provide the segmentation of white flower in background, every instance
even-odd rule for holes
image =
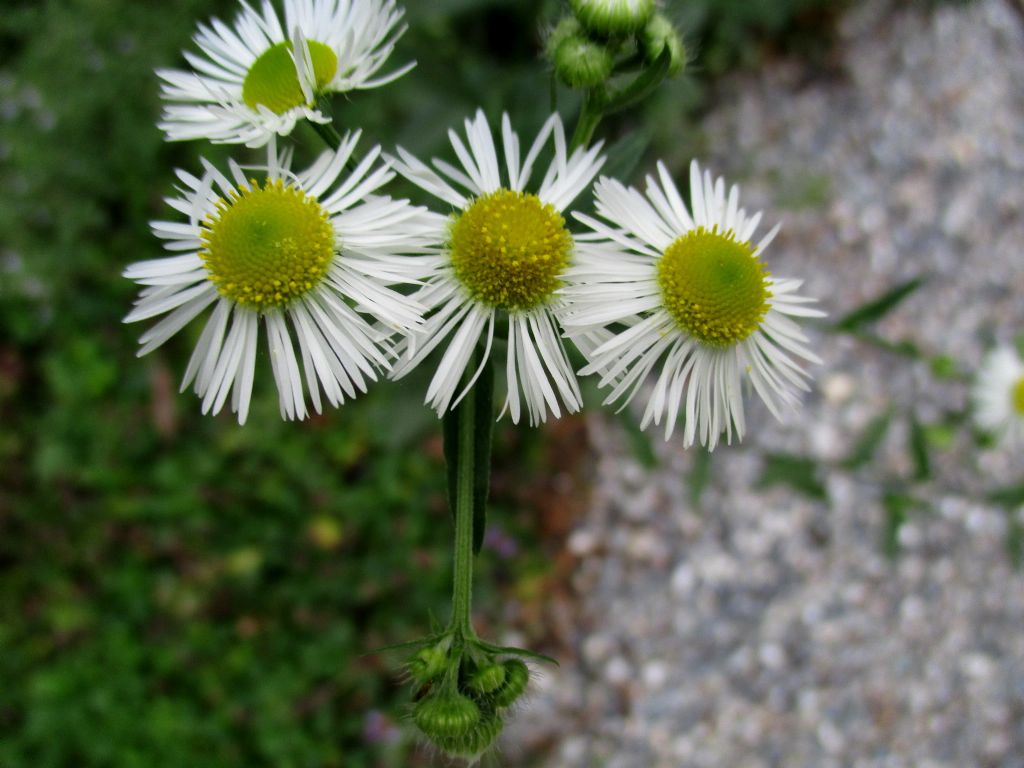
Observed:
[[[1024,445],[1024,364],[1014,349],[1008,346],[1000,346],[987,355],[980,368],[973,388],[974,416],[978,426],[1000,438],[1008,446],[1012,448]]]
[[[470,388],[458,386],[481,336],[485,341],[485,362],[489,357],[497,323],[508,320],[508,344],[505,364],[507,388],[505,406],[515,423],[521,416],[520,389],[531,426],[546,420],[548,410],[558,417],[561,401],[570,413],[581,408],[581,395],[556,325],[561,277],[574,258],[574,243],[561,212],[588,187],[604,161],[599,146],[568,153],[563,126],[557,114],[547,120],[524,158],[507,114],[502,117],[503,164],[499,159],[489,125],[481,110],[474,119],[465,121],[466,144],[453,129],[448,134],[462,168],[434,159],[436,172],[401,148],[393,163],[398,173],[455,208],[450,217],[437,216],[435,239],[442,251],[436,275],[414,297],[433,312],[410,336],[391,377],[400,378],[424,360],[445,339],[451,338],[427,392],[426,401],[442,416]],[[550,140],[555,150],[536,193],[526,191],[536,161]]]
[[[388,285],[413,282],[428,273],[431,257],[422,255],[432,233],[425,210],[371,193],[395,176],[374,147],[348,176],[341,174],[358,141],[359,133],[346,135],[337,151],[325,152],[304,172],[290,170],[290,151],[278,153],[271,141],[266,167],[243,169],[233,162],[226,176],[205,161],[202,179],[178,170],[180,197],[167,200],[186,220],[152,222],[153,231],[175,255],[130,265],[123,274],[144,286],[126,323],[167,315],[141,336],[140,356],[157,348],[212,305],[212,310],[187,367],[181,391],[193,382],[204,412],[218,413],[231,394],[231,406],[243,424],[249,410],[260,326],[264,327],[283,418],[300,419],[307,415],[303,378],[315,411],[321,413],[320,387],[333,406],[355,396],[388,367],[392,333],[412,328],[422,321],[422,307]]]
[[[169,140],[208,139],[212,141],[262,146],[271,136],[289,134],[299,119],[305,118],[315,122],[330,122],[317,108],[316,99],[324,94],[374,88],[395,80],[414,66],[414,62],[374,79],[407,27],[399,25],[404,13],[392,0],[284,0],[284,25],[268,0],[264,0],[260,12],[245,3],[232,28],[215,18],[208,24],[200,24],[194,39],[202,54],[183,53],[194,71],[162,69],[156,72],[163,81],[161,96],[168,102],[159,125]]]
[[[778,419],[784,406],[796,404],[808,378],[799,360],[819,362],[792,316],[815,317],[824,314],[805,305],[814,300],[795,295],[802,281],[773,279],[761,258],[778,227],[757,242],[752,240],[762,214],[749,215],[738,205],[739,191],[734,185],[727,196],[724,181],[701,173],[697,163],[691,164],[691,214],[663,164],[658,165],[660,183],[649,175],[645,194],[604,177],[596,185],[597,212],[608,224],[585,215],[576,215],[595,232],[578,238],[578,264],[566,274],[567,287],[562,291],[569,304],[562,321],[570,337],[602,330],[615,334],[595,347],[591,341],[579,345],[590,363],[580,373],[600,373],[600,385],[613,387],[605,402],[622,401],[623,407],[637,394],[651,370],[658,372],[640,427],[665,420],[666,440],[672,435],[679,414],[685,415],[684,445],[698,441],[713,450],[724,430],[728,439],[742,439],[745,427],[741,385],[745,377]]]

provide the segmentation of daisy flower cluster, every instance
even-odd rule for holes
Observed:
[[[405,27],[394,0],[285,0],[283,17],[265,0],[258,9],[244,3],[232,27],[216,19],[200,26],[194,40],[201,53],[185,53],[192,71],[162,70],[166,137],[264,146],[259,164],[218,169],[204,160],[200,177],[178,170],[178,195],[166,201],[181,219],[153,222],[153,231],[172,255],[131,265],[124,274],[144,287],[127,321],[162,318],[142,336],[140,355],[156,349],[201,314],[207,317],[181,384],[195,389],[204,412],[217,413],[227,403],[243,423],[248,415],[262,334],[286,419],[298,419],[351,399],[380,377],[402,378],[428,360],[435,369],[424,400],[441,416],[458,405],[492,357],[503,357],[505,396],[502,414],[534,425],[583,407],[578,375],[596,375],[609,403],[624,405],[647,392],[641,425],[663,425],[667,439],[682,418],[684,443],[714,447],[721,437],[742,439],[745,427],[742,393],[746,383],[777,417],[807,389],[805,364],[818,361],[795,320],[820,315],[798,291],[801,281],[773,278],[764,255],[778,228],[757,236],[761,216],[740,208],[738,190],[691,165],[688,206],[663,163],[642,192],[598,175],[605,161],[601,144],[570,146],[560,117],[553,113],[526,146],[506,113],[494,132],[482,110],[449,135],[453,158],[424,162],[400,146],[391,155],[374,146],[357,156],[358,131],[350,132],[306,169],[294,170],[290,151],[276,148],[298,119],[326,122],[317,100],[327,94],[381,85],[407,72],[412,64],[379,75]],[[652,2],[577,2],[576,14],[590,29],[643,30],[654,12]],[[383,189],[398,173],[438,200],[434,211],[389,197]],[[570,211],[593,187],[597,216]],[[474,370],[466,371],[479,345],[484,350]],[[573,345],[586,362],[576,371]]]

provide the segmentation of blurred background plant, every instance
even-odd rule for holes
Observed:
[[[249,426],[240,429],[229,416],[202,419],[195,398],[177,395],[177,384],[193,339],[179,338],[142,362],[134,360],[136,332],[120,325],[135,288],[118,274],[127,263],[160,254],[146,222],[165,215],[162,197],[172,192],[172,167],[196,170],[199,152],[215,160],[229,151],[202,144],[166,144],[154,124],[159,110],[154,67],[177,65],[198,20],[235,14],[235,0],[179,0],[158,4],[111,0],[54,0],[48,3],[7,1],[0,16],[0,681],[0,764],[3,768],[269,766],[376,766],[428,764],[403,732],[405,691],[372,649],[425,632],[430,616],[448,604],[450,534],[436,419],[419,401],[425,384],[415,379],[382,387],[343,409],[299,425],[281,424],[272,387],[258,387]],[[545,20],[555,22],[562,8],[555,0],[416,0],[408,3],[409,28],[394,61],[418,59],[418,69],[393,85],[336,103],[336,124],[364,128],[369,140],[429,155],[441,148],[446,130],[480,105],[492,115],[506,109],[536,126],[552,108],[547,89],[538,89]],[[685,31],[690,75],[669,83],[640,111],[611,120],[603,128],[609,138],[637,129],[612,159],[621,175],[647,154],[680,166],[701,149],[698,115],[717,97],[710,78],[782,53],[826,59],[837,9],[835,0],[688,0],[664,9]],[[540,431],[498,429],[490,532],[477,601],[479,620],[505,626],[510,619],[493,597],[498,589],[516,606],[517,630],[541,640],[545,630],[530,609],[556,574],[557,537],[586,502],[571,478],[584,459],[578,421],[566,420]],[[769,482],[814,475],[781,456]],[[557,92],[563,115],[575,109],[572,92]],[[905,515],[910,502],[896,494],[893,515]]]

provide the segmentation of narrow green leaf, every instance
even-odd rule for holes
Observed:
[[[992,503],[1007,507],[1018,507],[1024,504],[1024,484],[1010,486],[999,489],[990,493],[987,498]]]
[[[851,332],[878,321],[924,285],[926,279],[918,277],[901,283],[881,296],[862,305],[838,320],[833,327],[836,331]]]
[[[915,479],[921,481],[929,479],[932,475],[929,447],[930,443],[927,429],[918,419],[914,413],[910,420],[910,430],[909,439],[911,455],[915,468]]]
[[[827,500],[827,490],[818,478],[818,464],[809,458],[779,453],[765,454],[763,470],[757,487],[767,487],[777,485],[785,485],[816,500]]]
[[[849,455],[841,464],[842,468],[850,470],[857,469],[867,464],[875,455],[887,433],[891,422],[891,412],[887,411],[874,419],[870,422]]]
[[[607,150],[607,160],[601,171],[606,176],[622,180],[625,182],[629,180],[640,163],[651,144],[651,137],[649,131],[641,129],[632,131],[611,145]]]
[[[493,408],[494,374],[491,360],[487,360],[480,376],[475,385],[475,418],[474,497],[474,553],[479,553],[484,540],[486,525],[486,510],[489,492],[489,487],[493,426],[495,419]]]
[[[711,479],[712,459],[712,453],[706,450],[699,449],[694,453],[693,464],[690,472],[689,485],[690,499],[693,506],[698,507],[703,494]]]
[[[899,532],[909,517],[909,513],[918,503],[914,498],[902,493],[888,493],[883,497],[882,504],[885,515],[882,532],[882,547],[887,557],[894,558],[900,553]]]

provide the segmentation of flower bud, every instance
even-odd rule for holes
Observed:
[[[504,684],[492,694],[491,699],[495,707],[507,707],[514,703],[525,691],[529,680],[529,670],[525,663],[518,659],[506,659],[503,663],[505,674]]]
[[[545,44],[546,53],[549,59],[554,60],[555,53],[562,42],[571,37],[581,37],[585,34],[579,22],[573,16],[566,16],[561,19],[548,35]]]
[[[439,647],[424,647],[410,659],[407,666],[414,680],[420,683],[424,683],[434,678],[444,670],[447,664],[447,656]]]
[[[502,686],[505,681],[506,673],[504,665],[491,663],[477,669],[470,677],[468,682],[468,686],[473,693],[484,694],[488,694],[493,692]]]
[[[437,742],[439,747],[450,756],[463,758],[472,761],[477,758],[490,747],[500,733],[503,727],[503,723],[500,717],[494,714],[482,718],[472,729],[463,734]]]
[[[637,33],[642,30],[654,11],[654,0],[570,0],[570,6],[575,16],[589,32],[602,37],[623,37]]]
[[[458,693],[442,692],[430,696],[417,704],[414,713],[414,723],[432,741],[444,749],[448,741],[465,735],[472,731],[480,721],[481,715],[479,708],[472,700]]]
[[[559,80],[572,88],[592,88],[604,83],[611,75],[614,63],[612,54],[605,46],[581,36],[569,36],[562,40],[553,56],[554,70]]]
[[[657,13],[648,21],[641,34],[641,44],[646,58],[649,63],[655,62],[667,47],[671,57],[668,71],[669,75],[676,75],[684,70],[686,62],[686,54],[684,45],[680,36],[672,22],[663,14]]]

